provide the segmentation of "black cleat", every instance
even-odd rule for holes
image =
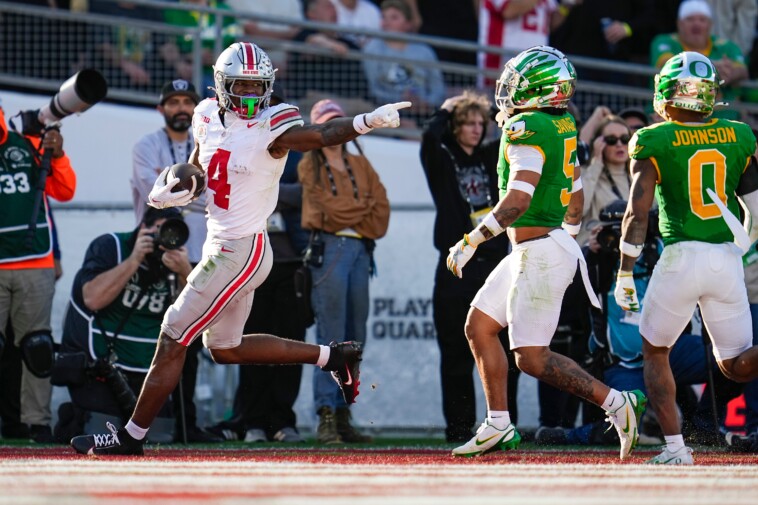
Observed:
[[[131,437],[125,429],[116,429],[114,425],[107,421],[106,426],[112,432],[108,434],[83,435],[72,438],[70,444],[79,454],[94,455],[143,455],[143,443]]]
[[[330,344],[331,352],[330,357],[327,363],[322,369],[330,371],[341,390],[345,401],[348,405],[355,403],[355,398],[359,393],[359,387],[360,383],[359,379],[360,373],[359,366],[362,359],[362,344],[359,342],[348,341],[348,342]]]

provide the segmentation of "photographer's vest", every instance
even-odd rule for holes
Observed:
[[[89,346],[97,357],[108,356],[106,337],[102,333],[103,328],[110,338],[118,331],[115,348],[118,358],[116,363],[123,369],[138,372],[147,372],[154,355],[164,313],[171,303],[171,292],[165,274],[158,275],[158,280],[149,284],[156,274],[150,274],[141,266],[114,301],[109,305],[98,312],[97,320],[92,318],[89,325]],[[120,256],[117,261],[120,265],[132,252],[132,247],[128,242],[133,233],[113,233],[112,235],[119,243]]]
[[[39,174],[39,166],[33,155],[32,147],[24,137],[11,131],[6,142],[0,145],[0,188],[2,211],[0,215],[0,263],[15,262],[45,257],[50,254],[52,247],[52,233],[48,221],[46,197],[41,199],[36,221],[37,227],[30,245],[28,241],[29,222],[33,211]]]

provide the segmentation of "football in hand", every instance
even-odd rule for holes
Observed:
[[[172,188],[172,192],[177,192],[183,190],[188,190],[193,195],[193,199],[199,198],[205,188],[205,172],[194,165],[187,163],[179,163],[172,166],[171,167],[167,176],[167,184],[174,179],[179,179],[180,181],[177,185]]]

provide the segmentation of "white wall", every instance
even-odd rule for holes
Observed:
[[[368,340],[362,370],[362,390],[353,412],[357,424],[371,427],[440,428],[444,426],[441,410],[439,379],[439,354],[434,335],[431,313],[431,295],[437,254],[432,245],[433,204],[420,166],[418,142],[370,136],[361,139],[361,145],[385,184],[392,205],[419,205],[429,210],[393,210],[388,235],[377,243],[376,258],[379,276],[371,282],[371,309]],[[64,145],[78,175],[78,187],[73,203],[130,204],[131,148],[142,135],[162,126],[162,117],[154,110],[99,103],[81,115],[64,118],[62,130]],[[53,327],[56,337],[60,338],[61,321],[74,275],[80,264],[87,246],[94,237],[109,231],[125,231],[133,228],[133,215],[127,211],[76,211],[60,209],[56,214],[63,257],[64,275],[57,283],[53,315]],[[519,389],[520,425],[537,426],[535,382],[525,377]],[[47,97],[0,92],[7,118],[19,110],[36,109],[46,104]],[[316,420],[312,411],[311,367],[306,367],[296,410],[300,425],[307,426]],[[217,371],[215,388],[223,398],[224,373]],[[478,411],[482,418],[486,408],[477,379]],[[55,403],[65,398],[65,390],[56,387]],[[200,396],[209,394],[208,388],[200,388]]]

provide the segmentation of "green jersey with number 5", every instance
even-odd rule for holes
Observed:
[[[681,123],[670,121],[660,123],[638,130],[629,144],[630,157],[637,160],[650,159],[658,172],[656,192],[659,208],[659,228],[665,245],[690,240],[713,243],[731,242],[734,238],[717,206],[706,192],[710,187],[735,216],[739,216],[739,205],[735,194],[740,178],[756,148],[756,139],[750,127],[740,122],[721,119],[712,119],[704,123]]]
[[[508,145],[517,145],[531,146],[540,151],[543,157],[542,173],[527,211],[513,223],[511,227],[539,226],[558,227],[563,221],[571,196],[577,152],[577,129],[573,118],[570,114],[554,115],[538,111],[522,113],[509,118],[504,127],[504,131],[501,141],[500,157],[498,165],[499,186],[501,199],[505,194],[511,170],[511,164],[507,155]]]

